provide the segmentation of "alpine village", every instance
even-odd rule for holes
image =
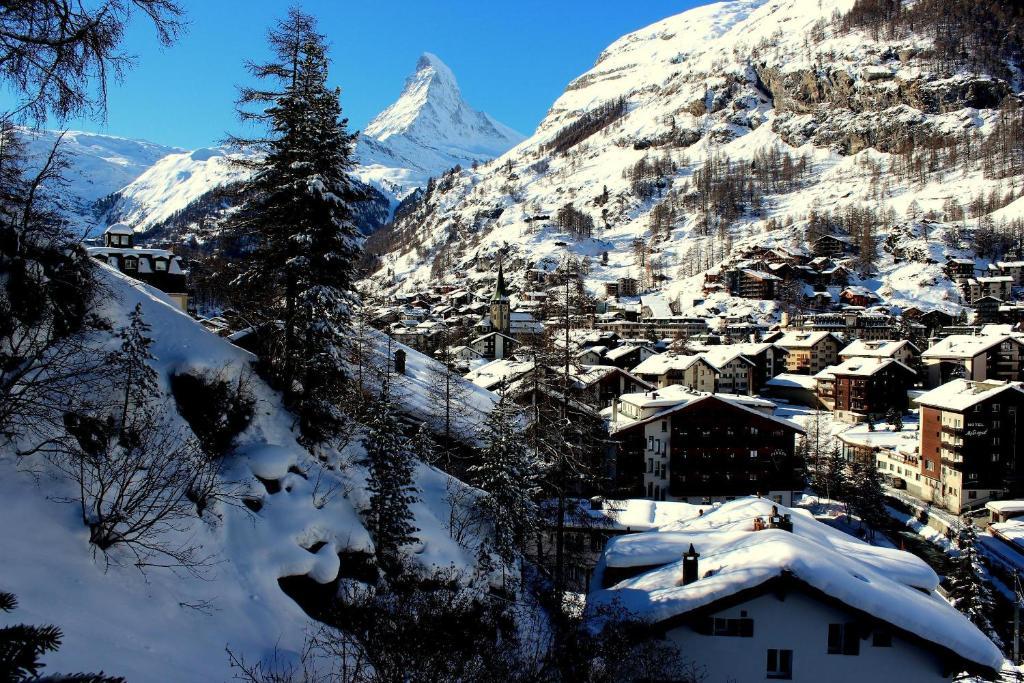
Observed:
[[[160,51],[172,56],[215,8],[240,17],[258,5],[167,0],[14,0],[0,3],[0,581],[0,681],[332,683],[509,682],[903,682],[1024,680],[1021,625],[1024,560],[1024,4],[1017,0],[734,0],[690,3],[594,52],[526,136],[467,103],[452,69],[434,52],[422,52],[393,102],[356,131],[342,108],[361,94],[338,77],[331,18],[348,11],[325,1],[274,7],[275,20],[255,34],[224,35],[224,54],[206,41],[202,64],[247,50],[252,59],[233,61],[233,130],[209,147],[187,149],[101,132],[125,105],[116,85]],[[649,22],[649,7],[591,7],[632,27]],[[177,93],[175,117],[188,120],[190,93]],[[544,51],[547,63],[566,59],[570,44]],[[496,41],[534,45],[511,28]],[[430,25],[396,40],[432,40]],[[202,68],[188,76],[204,94]]]

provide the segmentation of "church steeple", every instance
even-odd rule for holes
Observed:
[[[503,265],[501,260],[499,258],[497,280],[494,292],[491,299],[492,302],[507,301],[509,297],[506,288],[503,272]]]
[[[495,331],[508,335],[510,328],[510,303],[503,272],[503,267],[502,262],[499,257],[497,279],[494,292],[491,298],[490,307],[490,314],[491,322]]]

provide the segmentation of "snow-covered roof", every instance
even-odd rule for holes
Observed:
[[[803,374],[781,373],[766,382],[765,386],[780,388],[801,388],[809,390],[814,390],[816,385],[815,378],[811,376]]]
[[[773,343],[784,348],[809,348],[816,345],[828,337],[836,337],[831,333],[826,331],[810,332],[793,331],[787,332],[779,339]]]
[[[610,425],[610,431],[614,434],[654,420],[663,418],[670,414],[708,400],[718,400],[742,410],[772,421],[801,433],[805,431],[799,424],[774,416],[775,404],[768,400],[753,396],[725,393],[713,393],[700,392],[681,385],[672,385],[642,393],[623,394],[620,398],[620,402],[635,407],[640,417],[636,418],[626,415],[624,411],[618,411],[615,421]]]
[[[990,501],[986,504],[986,508],[991,511],[1002,514],[1024,513],[1024,500],[1000,500],[996,501]]]
[[[533,361],[523,361],[507,358],[492,361],[466,374],[464,378],[476,385],[486,389],[490,389],[503,383],[507,383],[522,375],[531,372],[534,366]]]
[[[651,356],[646,359],[632,369],[632,373],[640,375],[663,375],[672,370],[681,371],[685,370],[702,359],[700,355],[680,355],[665,353]]]
[[[595,573],[595,585],[599,585],[606,568],[661,566],[587,595],[588,609],[614,603],[644,619],[662,622],[714,604],[731,597],[787,578],[840,602],[852,610],[880,620],[943,651],[949,651],[978,668],[992,670],[1000,668],[1003,658],[998,648],[965,617],[935,592],[940,579],[926,563],[908,552],[872,546],[816,520],[807,513],[778,506],[778,514],[791,514],[793,532],[777,529],[753,530],[753,518],[771,516],[773,504],[765,499],[748,497],[729,502],[696,518],[669,525],[660,531],[622,536],[610,540]],[[680,586],[681,555],[692,545],[701,556],[697,581]]]
[[[961,412],[977,404],[1007,391],[1012,391],[1024,394],[1024,383],[1018,382],[1009,382],[998,380],[974,381],[962,379],[956,379],[932,390],[919,397],[917,401],[919,405],[946,410]]]
[[[922,353],[922,358],[947,358],[970,359],[997,346],[1010,337],[1002,335],[973,335],[953,334],[941,340]]]
[[[614,361],[627,355],[640,348],[639,346],[629,344],[625,344],[613,349],[609,350],[605,355],[606,358]]]
[[[121,235],[133,235],[134,231],[131,227],[124,223],[119,222],[110,225],[104,230],[104,234]]]
[[[841,350],[839,356],[844,357],[892,357],[905,347],[910,347],[913,351],[918,351],[917,347],[908,340],[870,340],[856,339]]]
[[[916,374],[916,372],[901,362],[892,358],[854,357],[845,360],[841,363],[827,368],[818,375],[826,372],[834,376],[840,375],[849,376],[869,377],[894,364],[912,374]]]
[[[649,530],[697,517],[704,511],[711,509],[711,505],[696,505],[680,502],[655,501],[642,499],[603,500],[599,508],[594,510],[590,500],[586,499],[570,501],[570,509],[566,516],[566,523],[572,526],[584,526],[612,530],[640,532]],[[557,520],[557,513],[547,518]]]
[[[746,357],[743,352],[734,345],[724,345],[717,347],[711,347],[699,354],[712,366],[720,369],[734,360],[738,358],[743,362],[753,365],[753,361]]]
[[[650,309],[650,317],[655,318],[667,318],[673,316],[670,305],[667,299],[660,295],[645,295],[641,297],[641,306]]]

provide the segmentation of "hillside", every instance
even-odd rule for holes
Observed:
[[[102,200],[133,181],[159,160],[170,154],[182,152],[176,148],[144,141],[80,131],[69,131],[62,137],[61,150],[69,164],[64,174],[65,183],[59,192],[58,202],[66,214],[83,230],[100,227],[98,218],[104,210]],[[51,150],[59,135],[57,131],[23,129],[28,154],[33,165],[39,164]]]
[[[316,456],[297,442],[291,415],[282,407],[279,396],[253,374],[251,355],[210,333],[182,313],[160,293],[103,267],[99,279],[109,293],[100,312],[118,327],[137,304],[151,329],[153,362],[159,382],[154,400],[164,406],[162,439],[191,433],[172,396],[171,378],[182,374],[216,376],[234,383],[243,375],[258,409],[225,458],[219,477],[235,493],[169,532],[165,540],[197,545],[206,561],[197,568],[136,567],[133,555],[115,547],[108,556],[96,551],[74,503],[78,489],[41,454],[17,457],[5,447],[0,453],[0,491],[7,511],[0,535],[4,551],[3,588],[18,595],[20,606],[14,614],[0,614],[0,623],[56,623],[65,631],[62,648],[46,660],[50,671],[104,670],[133,680],[190,681],[231,679],[225,646],[248,661],[272,660],[275,653],[292,659],[300,650],[313,622],[282,589],[281,579],[303,577],[328,589],[346,581],[355,586],[366,577],[365,553],[373,553],[373,543],[361,519],[369,498],[358,433],[343,450],[319,450]],[[479,492],[427,465],[419,464],[414,474],[420,500],[412,505],[419,542],[408,550],[410,561],[426,576],[440,569],[452,572],[464,586],[486,586],[487,577],[476,570],[479,536],[471,532],[456,536],[450,525],[463,505],[470,505]],[[414,418],[423,419],[419,396],[434,362],[407,348],[410,370],[394,391],[399,404]],[[101,333],[88,343],[96,354],[116,350],[120,341],[111,333]],[[482,390],[468,386],[476,410],[487,411],[494,397]],[[373,336],[370,348],[379,350],[381,336]]]
[[[778,319],[778,304],[702,294],[703,273],[754,245],[808,252],[808,236],[835,233],[878,254],[855,265],[863,284],[898,306],[923,305],[955,312],[962,308],[959,293],[941,270],[947,256],[974,255],[971,231],[980,225],[1009,227],[1020,217],[1023,169],[1001,141],[1014,138],[1021,121],[1014,109],[1022,78],[1015,59],[972,46],[976,58],[964,59],[944,53],[925,18],[887,31],[878,20],[850,14],[855,0],[739,0],[698,7],[620,38],[601,53],[594,67],[571,82],[530,138],[490,164],[447,175],[371,245],[380,257],[372,281],[374,290],[414,292],[438,275],[480,277],[468,267],[477,256],[505,252],[513,280],[523,285],[526,268],[551,268],[568,256],[590,260],[585,284],[592,294],[603,294],[603,284],[627,276],[639,278],[643,290],[661,289],[686,314],[716,310]],[[978,250],[978,268],[1006,250]]]

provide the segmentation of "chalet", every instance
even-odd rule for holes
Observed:
[[[625,610],[653,627],[659,647],[672,647],[710,683],[780,680],[841,683],[895,680],[948,683],[963,673],[994,681],[1003,665],[1002,651],[963,615],[939,595],[939,577],[922,559],[903,551],[873,546],[820,522],[802,510],[787,509],[762,498],[741,498],[651,532],[611,537],[595,570],[585,612],[596,620],[608,608]]]
[[[944,311],[936,309],[923,312],[919,317],[919,321],[925,328],[929,335],[934,335],[946,326],[952,325],[955,321],[954,316]]]
[[[103,246],[88,247],[88,252],[92,257],[117,269],[124,274],[154,287],[166,293],[178,306],[183,311],[187,311],[189,306],[189,297],[187,293],[186,276],[179,257],[164,249],[138,248],[134,244],[135,232],[124,223],[116,223],[107,227],[103,234]]]
[[[785,371],[787,351],[775,344],[764,342],[745,342],[741,343],[716,345],[690,345],[697,353],[718,353],[727,354],[733,351],[737,352],[753,363],[753,372],[751,380],[751,391],[756,392],[770,379]]]
[[[1024,454],[1019,441],[1024,421],[1024,386],[1019,382],[989,381],[973,381],[957,379],[928,392],[918,399],[920,410],[920,453],[922,461],[922,474],[929,479],[933,493],[931,502],[958,514],[981,503],[1010,495],[1021,495],[1024,482],[1019,474],[1024,466]]]
[[[796,373],[814,374],[837,362],[839,349],[843,347],[842,340],[831,332],[787,332],[774,343],[788,352],[786,359],[787,372]]]
[[[964,295],[969,304],[973,304],[983,297],[990,296],[1003,301],[1011,299],[1012,294],[1013,280],[1012,276],[994,276],[990,277],[969,278],[963,285]]]
[[[1000,275],[1011,277],[1014,286],[1024,286],[1024,261],[1019,260],[1015,261],[997,261],[994,265]]]
[[[616,348],[611,349],[604,354],[604,362],[621,368],[626,369],[634,367],[652,356],[656,355],[656,350],[645,344],[624,344]]]
[[[1022,379],[1021,371],[1024,360],[1024,339],[1010,335],[973,335],[953,334],[939,341],[922,353],[924,377],[928,386],[935,387],[957,378],[979,381],[990,379],[998,379],[1012,381]]]
[[[595,365],[599,364],[603,361],[604,355],[608,350],[606,347],[601,346],[585,347],[576,352],[575,356],[576,362],[585,365]]]
[[[755,363],[744,355],[742,351],[734,345],[724,345],[710,348],[699,355],[717,370],[714,391],[735,394],[752,394],[754,389],[754,379],[756,370]]]
[[[812,250],[815,256],[823,256],[831,258],[840,257],[844,256],[851,251],[850,244],[848,239],[839,237],[832,235],[824,235],[813,242],[812,246]]]
[[[839,355],[840,359],[847,360],[854,358],[890,358],[898,361],[911,368],[918,367],[921,354],[920,349],[908,340],[855,340],[840,350]]]
[[[864,287],[860,286],[851,286],[842,290],[840,297],[841,301],[849,305],[865,307],[871,306],[882,300],[878,295]]]
[[[799,425],[773,416],[774,403],[753,397],[698,392],[684,387],[670,387],[651,392],[623,395],[610,410],[609,432],[615,445],[616,481],[620,490],[634,491],[638,497],[699,503],[717,501],[761,491],[782,502],[790,502],[793,491],[801,487],[793,455],[796,434],[804,432]]]
[[[781,278],[770,273],[748,268],[732,270],[727,275],[730,292],[734,295],[742,298],[768,300],[776,298],[779,284],[783,282]]]
[[[990,295],[985,295],[973,300],[972,305],[975,310],[975,323],[993,323],[1000,321],[1000,309],[1003,305],[1003,300]]]
[[[945,272],[949,278],[955,281],[963,281],[974,277],[975,271],[975,260],[964,258],[949,258],[945,266]]]
[[[715,391],[719,370],[708,361],[699,355],[679,355],[668,353],[663,353],[648,358],[632,369],[633,374],[659,388],[675,385],[685,386],[695,390],[710,392]]]
[[[517,340],[505,334],[498,332],[490,332],[474,339],[469,343],[469,347],[484,359],[489,360],[503,359],[509,357],[518,344]]]
[[[914,385],[917,373],[911,368],[892,358],[858,358],[854,357],[819,372],[815,377],[819,382],[819,397],[823,403],[830,404],[840,420],[854,422],[884,416],[891,408],[902,412],[908,407],[907,390]]]

